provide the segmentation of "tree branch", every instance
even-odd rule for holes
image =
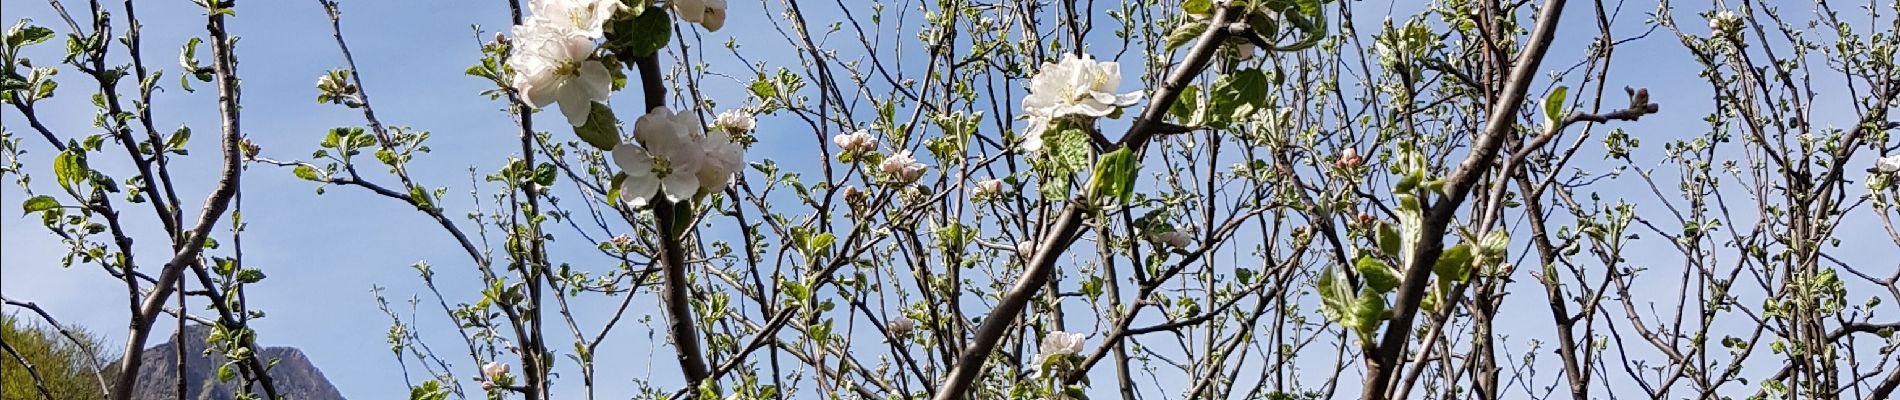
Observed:
[[[932,397],[936,400],[960,400],[982,372],[991,353],[1018,318],[1027,304],[1049,280],[1055,262],[1077,238],[1086,205],[1072,202],[1064,208],[1046,235],[1037,242],[1036,251],[1023,275],[984,318],[975,335],[958,357],[949,377]],[[1149,106],[1124,137],[1120,145],[1140,154],[1147,142],[1158,133],[1168,110],[1188,84],[1203,71],[1229,33],[1229,29],[1207,29],[1201,35],[1182,63],[1175,68],[1157,90]],[[1223,26],[1233,21],[1235,9],[1221,8],[1215,12],[1210,26]]]

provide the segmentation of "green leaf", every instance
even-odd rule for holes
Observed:
[[[61,206],[57,200],[50,196],[45,195],[41,195],[27,199],[22,205],[25,213],[30,213],[55,209]]]
[[[1561,123],[1564,117],[1564,104],[1566,100],[1568,87],[1564,86],[1558,86],[1548,94],[1543,104],[1547,125],[1554,127]]]
[[[70,191],[75,190],[73,185],[83,179],[90,176],[84,155],[85,154],[76,149],[70,149],[61,153],[55,158],[54,169],[57,182],[63,187]]]
[[[34,25],[29,25],[26,20],[22,20],[7,31],[5,41],[8,48],[16,49],[23,46],[41,43],[47,40],[53,35],[53,31],[47,28]]]
[[[1184,13],[1191,15],[1207,15],[1211,14],[1213,5],[1211,0],[1184,0],[1182,6]]]
[[[231,364],[227,363],[219,367],[217,374],[217,379],[221,382],[228,382],[235,377],[235,372],[233,369]]]
[[[1321,313],[1327,318],[1334,321],[1345,323],[1348,316],[1352,315],[1351,310],[1352,304],[1358,301],[1352,290],[1340,275],[1341,273],[1329,265],[1321,271],[1316,284],[1321,300]]]
[[[1059,173],[1070,173],[1077,172],[1089,166],[1090,158],[1093,152],[1088,133],[1073,121],[1065,122],[1058,121],[1044,132],[1045,150],[1047,150]]]
[[[1045,199],[1054,200],[1065,200],[1071,195],[1070,176],[1088,167],[1094,150],[1087,134],[1082,127],[1075,126],[1078,122],[1067,119],[1059,119],[1043,132],[1044,149],[1049,161],[1049,170],[1041,183],[1040,190]]]
[[[621,193],[624,182],[627,176],[624,172],[616,172],[612,178],[610,178],[610,183],[607,198],[617,204],[621,203]]]
[[[1256,68],[1250,68],[1222,76],[1214,82],[1209,95],[1208,117],[1213,124],[1221,126],[1241,120],[1247,115],[1264,106],[1269,85],[1269,81],[1263,71]]]
[[[430,195],[421,185],[411,186],[409,195],[411,200],[419,210],[429,210],[433,209],[433,201]]]
[[[1378,225],[1378,245],[1383,254],[1389,257],[1400,258],[1403,244],[1402,238],[1396,227],[1392,224],[1388,222],[1380,222]]]
[[[1441,300],[1449,290],[1446,280],[1439,279],[1434,281],[1432,289],[1427,292],[1420,302],[1421,309],[1430,312],[1439,312]]]
[[[433,379],[424,382],[422,385],[412,387],[409,398],[411,400],[443,400],[447,398],[449,392],[441,388],[439,382]]]
[[[1479,252],[1479,257],[1483,259],[1487,263],[1502,262],[1508,255],[1510,237],[1508,233],[1500,229],[1491,232],[1480,241]]]
[[[241,283],[246,284],[256,283],[264,279],[265,275],[260,270],[254,269],[240,269],[236,275],[237,280]]]
[[[1393,268],[1383,261],[1368,255],[1361,255],[1356,262],[1356,268],[1366,283],[1368,289],[1372,291],[1373,295],[1382,295],[1391,291],[1399,285],[1401,279]]]
[[[534,182],[540,186],[547,187],[553,185],[557,177],[557,171],[553,164],[549,163],[542,163],[535,168],[534,175]]]
[[[658,7],[649,7],[645,11],[636,13],[622,13],[607,24],[604,36],[606,40],[606,47],[613,51],[619,61],[631,64],[634,58],[649,56],[666,46],[671,38],[673,23],[671,15]]]
[[[1069,175],[1065,174],[1055,174],[1044,177],[1039,186],[1039,192],[1045,200],[1056,201],[1066,200],[1071,192]]]
[[[1200,126],[1205,124],[1206,105],[1207,101],[1201,95],[1201,90],[1199,86],[1191,85],[1183,88],[1178,98],[1170,107],[1169,111],[1179,124],[1192,127]]]
[[[831,233],[821,233],[812,238],[808,243],[807,253],[815,255],[824,253],[829,250],[836,241],[835,235]]]
[[[1141,165],[1137,161],[1129,148],[1125,147],[1104,155],[1097,164],[1091,190],[1097,205],[1104,199],[1116,199],[1121,205],[1125,205],[1132,199],[1134,182]]]
[[[166,148],[169,150],[174,150],[183,149],[189,142],[191,135],[191,131],[189,127],[185,126],[181,126],[177,131],[167,139]]]
[[[293,169],[293,174],[299,178],[311,181],[319,181],[318,171],[314,168],[308,165],[299,165]]]
[[[1361,336],[1361,340],[1367,340],[1378,331],[1387,314],[1387,307],[1384,296],[1369,293],[1359,297],[1352,307],[1351,327]]]
[[[1198,21],[1192,21],[1179,26],[1169,32],[1166,37],[1166,51],[1172,52],[1201,36],[1208,27],[1205,23]]]
[[[1461,243],[1443,251],[1432,269],[1442,279],[1449,279],[1456,282],[1466,282],[1471,274],[1471,264],[1473,257],[1471,245],[1465,243]]]
[[[574,127],[575,134],[589,144],[604,151],[610,151],[620,143],[619,128],[619,123],[612,110],[605,104],[598,102],[590,102],[592,108],[584,124]]]

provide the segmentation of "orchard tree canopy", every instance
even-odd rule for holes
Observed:
[[[260,343],[315,343],[352,397],[430,399],[749,399],[1888,398],[1900,384],[1900,266],[1894,203],[1900,192],[1900,1],[1602,0],[843,0],[145,1],[9,0],[0,50],[0,173],[7,179],[4,262],[5,317],[65,331],[55,314],[77,313],[122,350],[47,366],[7,342],[7,399],[101,397],[117,400],[184,397],[137,383],[144,350],[157,337],[200,323],[235,399],[298,399]],[[31,348],[57,352],[98,347],[86,337],[39,334]]]

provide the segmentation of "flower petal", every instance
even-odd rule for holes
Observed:
[[[623,180],[621,191],[621,200],[629,203],[636,208],[647,206],[658,192],[660,188],[660,181],[648,175],[638,176],[630,175]]]
[[[692,172],[681,171],[676,169],[673,173],[662,179],[663,183],[661,188],[670,201],[681,202],[689,200],[699,192],[699,178]]]
[[[644,149],[629,143],[622,143],[615,146],[611,151],[614,163],[623,171],[631,175],[639,174],[650,175],[653,164],[651,158]]]
[[[611,92],[612,78],[610,73],[600,61],[586,61],[579,65],[579,75],[569,81],[569,85],[575,86],[572,90],[577,90],[583,92],[586,98],[593,101],[606,101],[610,96]]]
[[[580,126],[585,124],[591,112],[593,101],[585,98],[585,94],[570,88],[557,93],[556,101],[571,126]]]

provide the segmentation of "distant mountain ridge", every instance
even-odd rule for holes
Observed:
[[[177,396],[177,369],[176,336],[166,336],[173,339],[143,351],[135,400],[233,400],[236,381],[219,383],[216,370],[226,361],[221,355],[204,356],[205,340],[211,328],[201,325],[188,325],[184,335],[186,392],[183,397]],[[266,361],[277,359],[279,363],[270,372],[279,394],[290,400],[344,400],[344,398],[302,351],[292,347],[265,347],[260,350],[259,357]]]

